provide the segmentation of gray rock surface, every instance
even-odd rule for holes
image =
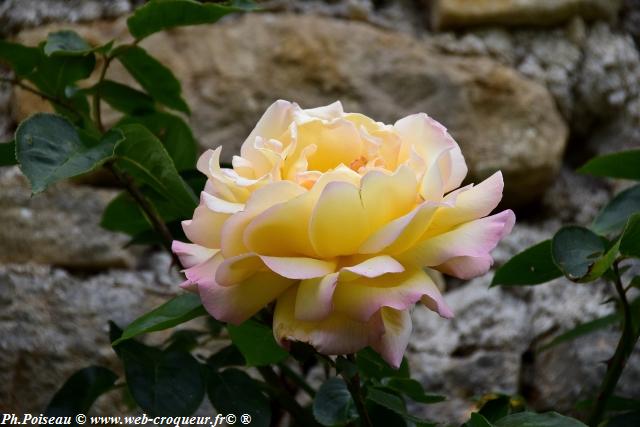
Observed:
[[[97,270],[112,267],[122,267],[133,266],[135,262],[132,252],[123,248],[129,238],[102,229],[99,224],[102,213],[107,204],[117,193],[117,191],[78,186],[61,183],[37,195],[31,196],[30,188],[27,180],[17,167],[1,167],[0,172],[0,221],[3,225],[0,229],[0,263],[17,263],[32,262],[85,270]]]
[[[0,265],[0,410],[15,413],[41,413],[50,399],[67,377],[78,369],[94,364],[120,369],[108,339],[108,320],[124,326],[141,314],[164,302],[177,293],[178,277],[169,275],[169,257],[163,256],[152,259],[157,268],[137,272],[117,270],[89,276],[75,276],[64,270],[43,265],[27,264]],[[115,415],[112,401],[106,400],[108,415]]]
[[[414,329],[408,355],[413,374],[418,377],[429,391],[449,396],[447,401],[421,408],[425,416],[444,422],[462,422],[473,406],[474,400],[487,393],[498,392],[523,395],[531,406],[540,411],[552,409],[571,413],[576,402],[593,396],[605,372],[601,362],[612,356],[620,333],[613,328],[540,352],[540,346],[577,325],[610,313],[614,307],[601,303],[612,294],[605,283],[577,284],[561,279],[534,287],[512,288],[488,288],[492,274],[487,274],[447,293],[445,297],[457,317],[451,320],[445,320],[422,308],[413,311]],[[494,255],[499,265],[521,250],[550,236],[548,229],[537,226],[517,225],[513,233],[500,245]],[[640,396],[640,386],[633,379],[640,377],[640,350],[637,350],[626,370],[619,391],[626,396]]]
[[[0,36],[7,36],[22,28],[35,27],[53,21],[77,22],[116,17],[133,10],[132,4],[140,4],[140,0],[4,0],[0,5]]]

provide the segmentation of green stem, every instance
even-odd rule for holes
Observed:
[[[182,268],[182,265],[179,259],[173,252],[171,248],[173,240],[173,236],[160,215],[155,208],[146,198],[134,183],[131,177],[117,168],[113,162],[106,162],[105,166],[116,178],[119,181],[124,185],[126,189],[143,211],[147,218],[158,233],[162,239],[162,243],[166,250],[171,254],[174,264]]]
[[[105,78],[107,70],[110,64],[114,57],[110,55],[104,55],[104,62],[96,87],[95,93],[93,97],[93,107],[94,119],[100,132],[104,133],[104,126],[102,122],[100,105],[101,103],[101,96],[100,92],[101,88],[101,84]]]
[[[313,417],[310,412],[304,409],[287,390],[286,386],[274,371],[271,366],[262,366],[257,368],[259,372],[267,384],[270,392],[282,407],[286,409],[297,422],[296,424],[313,427],[319,427],[320,425]]]
[[[372,427],[373,425],[365,405],[359,374],[357,373],[351,377],[348,377],[345,373],[341,373],[353,398],[363,426],[368,427]],[[355,358],[353,354],[347,355],[347,359],[354,364],[356,364]]]
[[[588,425],[592,427],[598,426],[605,412],[607,402],[614,392],[620,377],[638,339],[638,335],[634,330],[630,308],[621,279],[618,267],[618,261],[613,266],[613,270],[615,275],[614,286],[619,297],[623,316],[622,319],[622,333],[613,357],[609,360],[607,370],[599,391],[592,411],[588,419]]]

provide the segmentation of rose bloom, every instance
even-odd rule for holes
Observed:
[[[180,286],[198,293],[206,310],[219,320],[235,324],[242,323],[275,300],[273,331],[276,339],[284,348],[292,341],[307,342],[323,354],[349,354],[371,345],[389,364],[399,367],[412,330],[410,311],[417,301],[446,319],[454,316],[436,285],[441,273],[467,279],[486,273],[492,264],[490,252],[511,229],[516,218],[510,209],[487,217],[502,198],[503,180],[499,171],[479,184],[459,188],[468,170],[459,147],[443,126],[423,113],[410,115],[389,126],[361,114],[344,112],[340,102],[314,109],[301,109],[297,104],[280,100],[270,106],[242,146],[240,156],[233,156],[232,169],[219,167],[220,147],[202,154],[197,168],[209,178],[192,219],[183,222],[184,232],[193,244],[175,241],[172,249],[180,257],[187,280]]]

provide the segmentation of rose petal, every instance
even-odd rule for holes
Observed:
[[[464,256],[452,258],[446,262],[433,268],[446,274],[466,280],[485,274],[491,267],[493,263],[493,259],[489,254],[477,257]]]
[[[304,257],[280,257],[260,256],[261,259],[270,270],[284,277],[295,279],[308,279],[321,277],[334,272],[336,264],[335,260],[322,260]]]
[[[276,306],[273,325],[274,335],[278,343],[284,347],[288,347],[290,341],[306,342],[315,347],[318,352],[325,354],[349,354],[357,352],[379,337],[383,332],[379,317],[366,322],[355,321],[342,314],[333,312],[323,320],[315,322],[299,320],[295,316],[295,310],[297,287],[292,287],[279,297]]]
[[[380,311],[380,314],[385,332],[379,339],[371,344],[371,347],[381,355],[389,364],[397,369],[402,362],[403,356],[408,344],[412,329],[412,322],[409,312],[404,310],[395,310],[384,306]]]
[[[309,231],[312,245],[318,255],[323,258],[332,258],[337,256],[354,254],[367,236],[368,230],[358,188],[348,183],[340,182],[331,182],[323,190],[314,208],[309,225]]]
[[[221,240],[221,232],[224,222],[229,218],[228,214],[213,212],[205,205],[201,204],[195,209],[193,219],[182,221],[182,227],[185,234],[190,241],[196,244],[212,249],[216,249],[220,248]]]
[[[436,305],[436,311],[441,315],[446,317],[450,312],[437,287],[430,277],[421,268],[399,274],[390,274],[371,279],[367,278],[362,278],[347,282],[339,282],[335,290],[333,299],[334,310],[346,314],[354,320],[365,321],[369,319],[382,307],[389,307],[399,310],[404,310],[408,309],[425,296],[434,301]]]
[[[515,221],[515,214],[510,210],[506,210],[495,215],[469,222],[461,225],[451,231],[432,237],[420,242],[402,254],[398,255],[397,259],[405,265],[426,266],[434,266],[442,264],[453,258],[463,256],[481,257],[487,255],[505,235],[509,233]]]
[[[340,271],[340,281],[344,282],[345,281],[354,280],[360,277],[364,277],[373,278],[381,276],[388,273],[400,273],[404,271],[404,267],[397,261],[391,257],[386,255],[383,255],[371,258],[353,266],[343,267]]]
[[[250,277],[258,271],[265,270],[263,263],[259,257],[252,253],[248,253],[225,259],[220,264],[216,270],[215,279],[216,283],[222,286],[232,286]]]
[[[206,261],[219,251],[216,249],[211,249],[195,244],[186,243],[175,240],[172,243],[172,250],[178,257],[181,263],[184,268],[189,268]]]
[[[299,284],[296,296],[295,309],[295,318],[302,321],[321,321],[330,315],[333,306],[332,301],[333,293],[337,283],[338,273],[333,273],[323,277],[319,277],[311,279],[303,280]]]

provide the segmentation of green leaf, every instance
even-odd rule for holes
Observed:
[[[465,425],[465,427],[494,427],[494,425],[490,422],[482,415],[480,413],[474,412],[473,414],[472,412],[470,419]]]
[[[619,249],[621,254],[628,257],[640,258],[640,213],[637,213],[630,217],[628,221],[620,241]]]
[[[426,394],[422,386],[418,381],[408,378],[383,378],[381,384],[390,389],[396,392],[402,393],[416,402],[427,404],[439,403],[447,399],[443,396]]]
[[[12,43],[4,40],[0,40],[0,61],[10,66],[18,77],[23,77],[31,73],[38,64],[40,60],[40,52],[38,48],[25,46],[17,43]]]
[[[383,378],[387,377],[410,378],[409,367],[405,358],[403,360],[399,369],[395,369],[388,364],[379,354],[370,348],[368,347],[356,353],[356,364],[361,375],[364,379],[373,378],[380,380]]]
[[[44,46],[44,52],[48,57],[56,54],[71,55],[85,55],[93,51],[92,47],[81,37],[76,32],[69,30],[64,30],[48,34],[46,43]]]
[[[197,199],[187,184],[182,180],[175,167],[172,160],[161,142],[144,126],[134,124],[132,125],[125,125],[118,128],[125,138],[115,147],[114,154],[117,160],[116,165],[130,174],[138,183],[147,185],[168,201],[173,202],[184,218],[190,217],[197,204]]]
[[[345,424],[358,418],[358,414],[356,406],[351,394],[348,389],[346,384],[341,378],[333,377],[324,382],[317,392],[313,404],[313,414],[316,420],[321,424],[325,426],[329,426]]]
[[[15,141],[14,140],[4,143],[0,143],[0,166],[8,166],[17,164],[16,155]]]
[[[553,261],[551,250],[551,240],[546,240],[533,246],[514,256],[497,270],[492,281],[491,286],[516,286],[541,284],[562,276],[562,272],[558,268]]]
[[[150,231],[155,233],[153,226],[137,202],[130,196],[127,191],[122,192],[109,203],[103,212],[100,225],[107,230],[125,233],[131,236],[137,236]],[[142,187],[138,189],[154,206],[161,217],[167,224],[181,218],[180,211],[176,207],[174,203],[159,195],[155,191],[148,187]]]
[[[612,264],[618,251],[618,242],[607,251],[606,244],[602,238],[586,228],[577,226],[568,226],[560,229],[554,236],[552,240],[552,254],[554,261],[568,279],[579,282],[588,282],[596,279],[602,275]]]
[[[636,185],[621,192],[612,199],[600,212],[594,221],[591,227],[597,234],[615,234],[620,232],[625,226],[629,217],[635,213],[640,212],[640,185]]]
[[[618,314],[616,313],[599,318],[580,324],[566,332],[556,337],[548,343],[544,345],[540,348],[540,351],[544,351],[564,342],[570,341],[589,334],[597,330],[605,328],[618,322],[620,318]]]
[[[512,399],[509,395],[498,393],[491,393],[483,396],[479,403],[480,408],[477,412],[491,422],[494,422],[506,416],[512,412]]]
[[[554,412],[551,412],[540,414],[529,412],[523,412],[519,413],[513,414],[494,422],[496,427],[586,427],[586,425],[575,419],[563,416]]]
[[[67,119],[53,114],[37,113],[21,123],[16,132],[16,147],[17,157],[21,170],[29,179],[33,193],[41,192],[49,185],[60,180],[76,176],[91,171],[109,159],[113,153],[115,145],[122,140],[122,134],[115,132],[110,132],[99,142],[78,131]]]
[[[47,56],[44,52],[42,44],[39,49],[39,59],[36,68],[28,75],[24,77],[34,83],[38,89],[51,96],[63,101],[67,98],[65,93],[67,86],[89,77],[95,68],[95,55],[89,54],[83,56],[63,55]]]
[[[181,171],[195,168],[198,151],[198,145],[189,126],[178,116],[164,112],[151,112],[146,114],[126,117],[120,121],[118,125],[131,124],[137,123],[143,125],[153,133],[157,138],[161,140],[167,151],[173,160],[177,170]]]
[[[188,352],[171,350],[165,351],[144,345],[133,340],[126,340],[115,346],[114,349],[123,363],[127,384],[132,396],[136,402],[144,411],[152,416],[184,416],[192,414],[200,405],[204,397],[206,386],[203,373],[200,365]],[[120,338],[121,331],[111,322],[110,338],[113,343]]]
[[[269,400],[261,391],[260,384],[245,373],[236,369],[231,368],[220,372],[211,371],[209,375],[208,389],[209,399],[219,414],[235,414],[239,419],[243,413],[251,416],[251,426],[264,427],[269,427],[271,420],[271,408]]]
[[[246,364],[246,360],[242,354],[235,345],[230,345],[223,348],[216,353],[211,356],[207,359],[207,364],[216,370],[222,368],[230,366],[242,366]]]
[[[406,406],[404,400],[400,397],[382,390],[375,387],[369,387],[367,391],[366,398],[368,400],[384,407],[396,413],[405,419],[412,422],[424,424],[430,424],[429,421],[423,419],[412,415],[407,412]]]
[[[593,158],[580,168],[577,172],[585,173],[597,176],[625,179],[640,180],[640,150],[637,149],[609,154]]]
[[[250,319],[238,326],[230,324],[227,327],[231,340],[238,348],[246,360],[248,366],[261,366],[278,363],[282,361],[288,357],[288,353],[276,343],[271,329],[263,324]]]
[[[114,54],[129,72],[140,84],[151,97],[170,108],[188,114],[190,113],[189,107],[181,96],[181,87],[179,82],[170,70],[140,47],[136,46],[130,47],[129,46],[116,50]]]
[[[242,11],[244,9],[218,4],[204,4],[190,0],[156,0],[150,2],[136,10],[134,14],[128,18],[127,23],[129,30],[134,37],[139,40],[159,31],[179,26],[185,26],[217,22],[221,17],[234,12]]]
[[[188,293],[177,296],[153,310],[141,316],[127,326],[119,339],[113,343],[114,346],[123,341],[145,333],[167,329],[186,322],[193,319],[208,314],[201,304],[199,296],[191,293]]]
[[[108,391],[112,388],[117,378],[116,374],[107,368],[96,366],[90,366],[74,373],[64,384],[53,397],[45,411],[45,415],[50,417],[69,416],[75,417],[78,414],[86,414],[89,410],[97,398]],[[74,419],[71,425],[78,425]]]
[[[143,92],[137,90],[126,85],[110,80],[104,80],[89,90],[89,93],[100,93],[101,98],[113,108],[126,114],[139,114],[153,111],[155,108],[154,100],[150,96]]]
[[[633,411],[617,415],[611,418],[606,425],[606,427],[637,427],[640,423],[640,411]]]

